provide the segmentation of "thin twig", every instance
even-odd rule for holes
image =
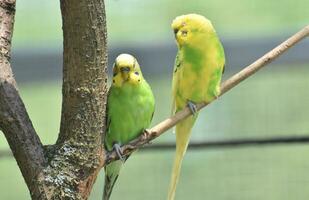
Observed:
[[[272,61],[278,57],[294,45],[309,35],[309,25],[308,25],[285,41],[250,65],[245,68],[241,71],[230,78],[221,85],[221,96],[247,78]],[[159,136],[169,129],[177,124],[178,122],[187,117],[191,114],[190,109],[186,108],[179,112],[178,112],[173,116],[168,118],[142,134],[142,135],[128,144],[122,146],[122,151],[125,155],[130,153],[136,149],[141,147],[148,143],[155,138]],[[106,164],[114,160],[119,159],[115,151],[111,151],[106,157]],[[198,110],[203,108],[210,103],[200,103],[196,105]]]

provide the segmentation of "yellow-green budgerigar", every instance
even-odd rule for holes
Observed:
[[[120,145],[125,144],[137,137],[150,125],[154,111],[155,100],[151,88],[143,77],[140,67],[136,59],[132,55],[126,54],[121,54],[116,58],[113,70],[113,81],[109,91],[107,103],[107,129],[105,143],[107,150],[115,149],[121,159],[122,160],[115,161],[109,164],[105,167],[105,180],[103,200],[109,200],[113,187],[118,177],[120,170],[124,163],[128,158],[128,156],[121,156]]]
[[[220,94],[220,87],[221,77],[224,69],[225,59],[224,50],[213,26],[211,22],[203,16],[196,14],[189,14],[187,15],[178,16],[172,23],[172,28],[174,32],[178,48],[174,69],[173,78],[173,112],[177,112],[187,106],[189,107],[193,114],[176,125],[176,152],[169,191],[168,196],[168,200],[172,200],[175,198],[176,186],[180,175],[181,165],[190,139],[191,131],[197,116],[195,103],[206,102],[210,102]]]

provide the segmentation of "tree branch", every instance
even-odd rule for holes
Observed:
[[[61,0],[61,6],[63,25],[64,48],[63,77],[63,98],[61,124],[59,137],[57,143],[61,143],[67,140],[73,139],[79,142],[84,141],[93,142],[97,147],[101,145],[101,138],[104,133],[105,104],[107,89],[106,85],[107,79],[106,71],[107,61],[106,25],[104,4],[102,0],[96,0],[78,1],[78,3],[74,0]]]
[[[105,106],[107,91],[106,82],[107,84],[107,60],[106,21],[104,4],[104,0],[85,0],[81,1],[71,0],[60,0],[61,11],[62,15],[63,39],[63,80],[62,93],[63,97],[61,119],[60,132],[56,145],[51,145],[46,148],[46,154],[49,160],[48,166],[43,169],[39,179],[47,199],[71,199],[80,200],[88,198],[94,182],[100,169],[103,164],[105,155],[102,146],[102,137],[104,137],[105,119]],[[35,199],[42,199],[41,193],[36,193]]]
[[[0,128],[3,132],[8,142],[25,180],[29,188],[31,187],[34,178],[46,163],[43,151],[43,147],[39,138],[36,133],[28,115],[24,105],[19,95],[14,77],[10,65],[11,43],[14,22],[15,8],[15,0],[0,0],[0,79]]]
[[[282,54],[291,47],[309,35],[309,25],[308,25],[272,50],[238,73],[233,76],[221,85],[221,96],[244,80],[275,59]],[[136,149],[141,147],[148,143],[152,140],[158,137],[166,131],[177,124],[178,122],[192,114],[188,108],[186,108],[181,111],[177,112],[174,116],[168,118],[142,134],[141,136],[127,144],[122,146],[122,151],[125,155],[130,153]],[[106,158],[106,164],[114,160],[119,159],[115,151],[111,151]],[[210,103],[200,103],[196,105],[198,110],[203,108]]]

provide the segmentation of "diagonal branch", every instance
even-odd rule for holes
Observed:
[[[0,20],[1,18],[0,27],[0,128],[3,132],[7,140],[27,184],[29,188],[34,177],[38,174],[41,169],[46,162],[44,156],[42,144],[34,129],[23,103],[19,95],[14,77],[10,65],[11,41],[14,23],[15,7],[15,0],[0,0]]]
[[[233,76],[221,85],[221,96],[247,78],[252,75],[260,69],[278,57],[294,45],[309,35],[309,25],[308,25],[272,50],[238,73]],[[128,154],[136,149],[141,147],[145,145],[154,139],[158,137],[166,131],[177,124],[178,122],[187,117],[191,114],[190,109],[186,108],[181,111],[177,112],[174,116],[168,118],[155,126],[146,132],[136,139],[132,141],[128,144],[122,146],[122,151],[124,154]],[[111,151],[108,155],[106,159],[106,164],[114,160],[119,159],[115,151]],[[203,108],[210,103],[200,103],[196,105],[198,110]]]

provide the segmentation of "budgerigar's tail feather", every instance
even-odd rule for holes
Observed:
[[[175,196],[176,189],[180,174],[181,167],[184,156],[187,149],[190,138],[192,128],[194,123],[197,116],[197,112],[196,114],[193,118],[193,116],[191,116],[177,124],[176,127],[176,150],[174,163],[173,167],[171,180],[169,188],[168,196],[168,200],[174,200]]]
[[[105,167],[105,180],[104,187],[103,200],[109,200],[110,197],[114,186],[118,178],[119,173],[123,164],[122,161],[118,161],[120,160],[116,161],[115,161],[109,164]]]

